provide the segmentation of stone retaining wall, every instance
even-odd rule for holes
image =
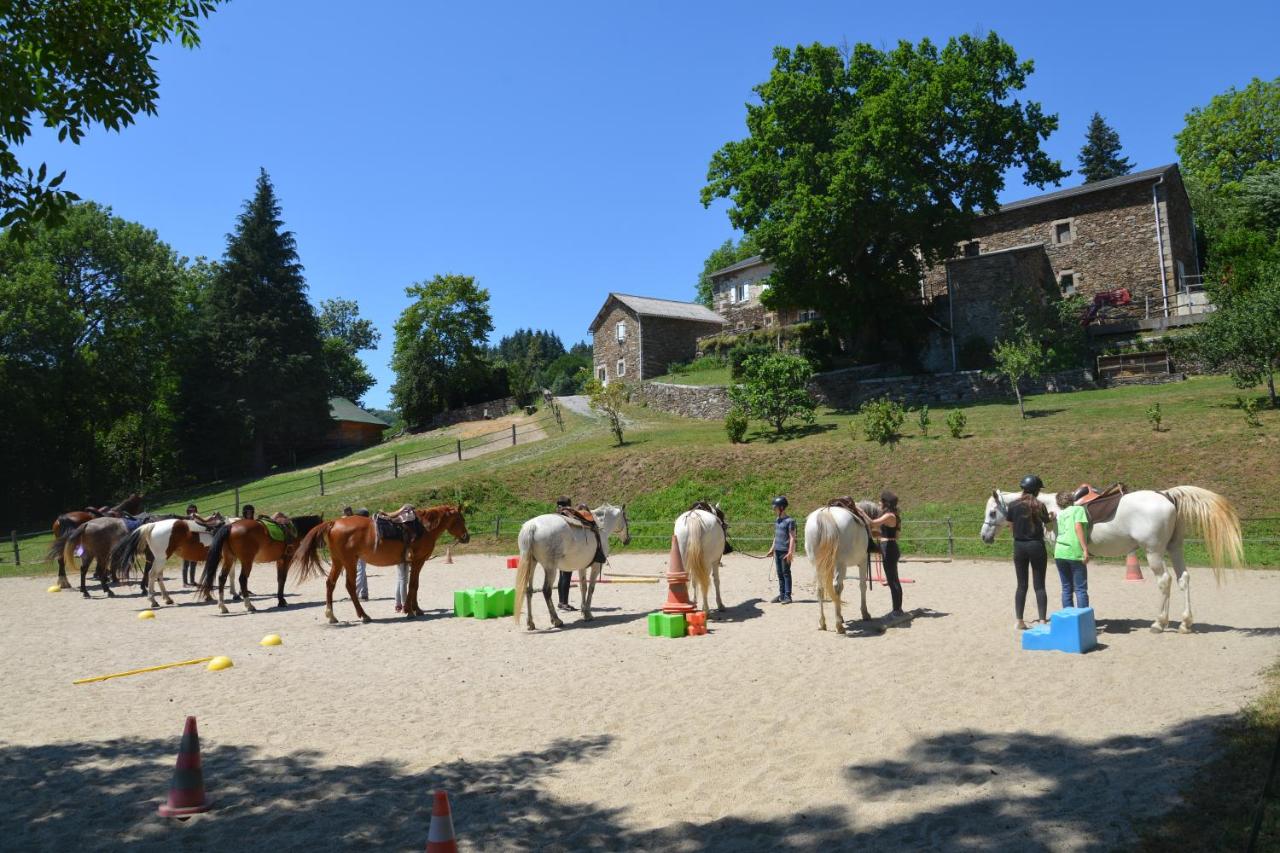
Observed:
[[[467,421],[473,421],[504,416],[516,409],[517,405],[515,398],[508,397],[445,411],[435,416],[432,421],[432,429]]]
[[[647,382],[638,386],[633,392],[633,401],[670,414],[699,419],[723,419],[730,407],[726,386],[697,386]]]

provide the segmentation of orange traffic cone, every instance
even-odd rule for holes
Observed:
[[[687,590],[689,579],[688,575],[684,568],[676,538],[673,534],[667,577],[669,591],[668,598],[662,609],[663,613],[673,614],[678,613],[690,613],[696,609],[689,600]]]
[[[433,807],[425,853],[457,853],[458,849],[452,821],[450,804],[447,793],[443,791],[435,791]]]
[[[165,817],[175,817],[185,819],[194,814],[207,812],[211,807],[205,795],[196,717],[187,716],[173,776],[166,802],[158,807],[158,814]]]
[[[446,547],[446,553],[445,558],[443,562],[450,565],[453,564],[453,561],[451,553],[451,546]]]
[[[1126,570],[1125,581],[1130,582],[1140,582],[1144,581],[1136,552],[1132,552],[1126,556]]]

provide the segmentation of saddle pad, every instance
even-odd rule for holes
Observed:
[[[281,543],[286,541],[286,531],[281,525],[271,520],[265,519],[257,519],[266,529],[270,538]]]
[[[1085,511],[1091,525],[1103,524],[1112,520],[1116,514],[1120,500],[1125,495],[1118,491],[1111,494],[1104,494],[1084,504]]]
[[[127,518],[123,519],[127,532],[131,533],[143,524],[142,519]]]
[[[415,516],[414,520],[406,524],[400,524],[390,518],[378,516],[375,520],[379,540],[390,540],[401,541],[405,539],[404,531],[407,527],[420,536],[425,533],[425,529],[420,519]]]

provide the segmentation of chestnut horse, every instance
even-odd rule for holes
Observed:
[[[224,587],[233,562],[239,561],[241,569],[238,579],[240,593],[247,611],[255,613],[247,588],[247,581],[254,563],[276,563],[278,584],[277,606],[285,609],[288,605],[283,595],[289,560],[300,541],[280,541],[272,538],[265,524],[257,519],[241,519],[220,527],[213,537],[205,563],[202,577],[197,587],[197,595],[203,597],[211,592],[215,574],[220,564],[222,569],[218,579],[218,608],[221,613],[228,613],[224,600]],[[294,516],[291,521],[300,538],[323,523],[323,515]]]
[[[117,574],[133,563],[140,549],[146,558],[147,568],[142,581],[143,592],[148,596],[151,607],[159,607],[154,594],[158,582],[165,604],[174,604],[164,585],[163,572],[165,561],[175,554],[185,561],[205,562],[214,534],[194,521],[179,518],[144,524],[122,539],[111,551],[111,570]]]
[[[60,514],[52,524],[53,539],[46,560],[57,560],[59,567],[58,578],[59,586],[63,589],[70,589],[71,585],[66,575],[65,568],[64,548],[67,538],[81,525],[95,518],[104,517],[118,517],[136,514],[142,507],[143,497],[137,493],[133,493],[121,503],[105,511],[98,509],[70,511]]]
[[[386,566],[399,565],[405,556],[403,542],[399,540],[383,539],[375,545],[375,524],[373,518],[362,516],[345,516],[316,527],[302,541],[293,558],[299,584],[323,571],[319,553],[322,546],[327,546],[332,561],[326,580],[326,602],[325,615],[331,624],[338,624],[333,612],[333,593],[339,576],[345,572],[347,590],[359,618],[366,623],[372,621],[363,609],[355,587],[356,564],[361,558],[369,565]],[[446,531],[461,543],[469,542],[469,535],[461,509],[452,505],[441,505],[427,510],[414,510],[426,531],[410,545],[408,557],[411,571],[404,610],[406,617],[412,618],[423,613],[416,602],[420,569],[432,553],[439,536]]]

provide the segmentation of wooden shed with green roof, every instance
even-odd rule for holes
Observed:
[[[361,408],[346,398],[334,397],[329,399],[330,415],[332,423],[325,440],[326,445],[332,447],[365,447],[377,444],[381,441],[383,432],[391,426],[375,415]]]

